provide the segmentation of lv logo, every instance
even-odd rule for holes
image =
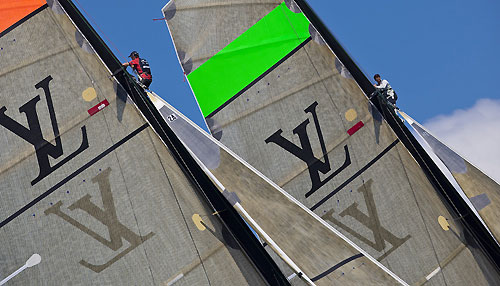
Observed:
[[[351,162],[347,145],[344,146],[345,158],[343,165],[331,173],[328,177],[323,180],[320,177],[320,172],[325,175],[331,171],[330,163],[324,140],[319,122],[316,111],[318,103],[314,102],[303,111],[312,114],[314,122],[319,139],[322,152],[322,157],[324,158],[324,162],[314,156],[310,140],[306,128],[310,121],[307,119],[297,126],[293,131],[293,133],[299,136],[301,147],[296,145],[281,135],[283,129],[279,129],[265,140],[267,144],[273,142],[295,156],[306,163],[307,165],[312,184],[311,190],[306,193],[305,196],[307,198],[342,171],[351,164]]]
[[[107,227],[109,235],[109,240],[105,238],[79,222],[66,213],[61,210],[62,202],[61,200],[43,212],[47,215],[54,214],[66,221],[90,236],[97,241],[112,250],[117,252],[123,245],[122,237],[131,245],[103,264],[97,265],[90,263],[82,259],[79,263],[84,266],[98,273],[107,268],[150,238],[155,234],[152,232],[144,236],[138,235],[121,223],[118,219],[114,203],[110,185],[109,176],[112,170],[108,168],[92,179],[92,182],[98,184],[102,199],[103,205],[102,209],[90,201],[91,196],[87,194],[69,206],[68,209],[72,211],[78,209],[84,211]]]
[[[385,241],[389,242],[392,247],[376,260],[382,260],[409,239],[412,236],[408,235],[403,238],[398,237],[385,228],[381,226],[380,220],[375,205],[371,188],[373,182],[370,178],[365,184],[360,187],[357,191],[363,194],[369,215],[367,215],[358,209],[358,203],[355,202],[339,214],[341,217],[350,216],[361,223],[373,232],[374,242],[366,238],[348,226],[339,221],[332,216],[334,210],[332,209],[323,215],[322,218],[329,221],[345,230],[355,237],[379,252],[383,252],[386,246]]]
[[[78,149],[56,164],[52,166],[49,161],[49,156],[55,159],[57,159],[63,155],[63,149],[50,91],[49,84],[52,78],[50,75],[35,85],[37,89],[42,88],[45,94],[52,127],[55,139],[55,145],[47,141],[43,136],[36,108],[37,102],[41,100],[39,94],[19,108],[19,113],[25,113],[27,120],[28,128],[20,124],[5,114],[7,108],[4,106],[0,108],[0,124],[26,141],[33,145],[35,149],[39,167],[39,175],[30,184],[34,185],[83,151],[89,147],[85,125],[81,127],[82,137],[82,143]]]

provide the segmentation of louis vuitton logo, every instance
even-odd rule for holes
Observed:
[[[110,185],[109,177],[112,169],[108,168],[92,179],[92,182],[98,184],[102,199],[103,205],[102,209],[90,201],[91,197],[88,193],[67,208],[72,211],[79,209],[85,212],[96,219],[108,228],[109,240],[79,222],[66,213],[61,210],[62,200],[45,210],[45,215],[55,214],[82,231],[113,251],[117,251],[123,246],[123,242],[122,238],[126,240],[130,245],[125,249],[103,264],[98,265],[92,264],[82,259],[79,263],[88,268],[98,273],[102,271],[117,261],[153,236],[153,231],[144,236],[138,235],[121,223],[118,219]]]
[[[264,141],[267,143],[273,142],[295,156],[306,163],[307,165],[312,184],[311,190],[306,193],[304,197],[308,197],[311,195],[347,167],[351,164],[349,152],[347,145],[344,146],[345,160],[343,164],[326,178],[321,181],[320,172],[325,175],[331,171],[331,167],[321,129],[316,111],[318,103],[314,102],[303,111],[312,114],[314,122],[320,143],[324,162],[314,156],[307,130],[307,125],[311,122],[307,119],[297,126],[293,131],[293,133],[299,136],[301,147],[296,145],[281,135],[282,129],[278,130]]]
[[[5,114],[7,108],[4,106],[0,108],[0,124],[34,146],[39,167],[39,175],[30,184],[34,185],[83,151],[88,147],[88,140],[85,126],[81,126],[82,138],[82,143],[78,149],[56,164],[51,166],[48,156],[57,159],[63,155],[63,149],[50,91],[49,84],[52,78],[50,75],[35,85],[37,89],[41,88],[44,90],[54,136],[55,145],[47,141],[43,136],[36,108],[37,102],[41,100],[39,94],[19,108],[19,113],[25,113],[28,124],[28,128],[20,124]]]
[[[359,187],[357,191],[363,194],[368,212],[368,216],[358,209],[358,204],[356,201],[338,215],[342,217],[349,216],[361,223],[372,231],[374,239],[374,242],[368,239],[348,226],[333,217],[334,210],[332,209],[323,215],[322,218],[329,221],[345,230],[355,237],[379,252],[383,252],[386,247],[386,241],[390,243],[392,247],[381,256],[378,258],[379,262],[399,247],[412,236],[408,235],[403,238],[398,237],[382,226],[379,218],[371,190],[372,180],[370,179],[360,187]]]

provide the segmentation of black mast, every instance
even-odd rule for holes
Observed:
[[[115,77],[131,97],[139,109],[146,118],[151,126],[166,145],[186,176],[218,215],[224,224],[238,242],[240,246],[262,275],[269,285],[290,285],[286,278],[242,218],[226,199],[197,163],[167,124],[147,96],[142,88],[125,72],[120,72]],[[69,16],[94,49],[109,70],[114,71],[122,69],[122,65],[93,28],[70,0],[59,0],[59,2]]]
[[[463,226],[471,234],[485,254],[500,273],[500,248],[488,231],[439,168],[425,151],[401,120],[385,104],[381,104],[377,97],[373,97],[372,102],[383,115],[385,119],[400,140],[415,159],[448,207],[456,216],[454,219],[459,219]],[[349,55],[306,2],[305,0],[294,0],[311,23],[318,31],[334,53],[345,66],[366,95],[369,96],[375,91],[375,88]]]

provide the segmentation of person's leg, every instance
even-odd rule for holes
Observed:
[[[387,100],[388,105],[389,105],[395,110],[399,110],[399,109],[396,105],[396,100],[393,98],[395,97],[389,96],[388,95]]]
[[[152,82],[152,80],[150,79],[146,79],[141,77],[140,80],[141,84],[143,84],[148,90],[149,88],[149,87]]]
[[[143,83],[146,87],[147,88],[149,89],[150,84],[151,86],[152,80],[150,79],[145,79]]]

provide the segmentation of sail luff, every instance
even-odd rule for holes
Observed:
[[[128,75],[123,74],[117,76],[118,81],[132,98],[138,108],[149,123],[138,129],[138,133],[150,125],[168,147],[172,155],[193,185],[197,186],[196,190],[202,193],[207,199],[208,204],[217,210],[226,209],[224,213],[219,215],[223,223],[228,227],[248,256],[253,262],[256,267],[269,284],[289,285],[285,278],[281,273],[241,218],[222,197],[215,192],[216,188],[190,156],[166,125],[162,120],[158,113],[154,114],[155,109],[146,98],[143,90],[139,88],[135,82]],[[92,46],[99,58],[104,64],[108,71],[115,70],[122,67],[120,63],[70,0],[62,0],[58,2],[62,7],[66,14]],[[101,154],[101,158],[110,152]],[[149,239],[148,235],[143,239]],[[38,199],[43,199],[42,195]],[[121,241],[121,237],[117,238]]]
[[[404,124],[394,113],[391,109],[379,102],[377,106],[381,106],[384,117],[410,153],[415,161],[417,162],[435,188],[446,201],[456,214],[456,218],[468,229],[478,243],[483,252],[495,266],[500,271],[500,248],[493,237],[489,234],[489,230],[485,228],[481,221],[474,215],[474,211],[470,208],[466,201],[458,194],[450,181],[446,177],[440,169],[422,147]]]
[[[416,139],[401,121],[394,116],[394,112],[375,98],[372,102],[382,114],[384,118],[400,140],[426,174],[431,182],[441,194],[455,210],[467,228],[473,233],[475,238],[480,244],[485,253],[500,271],[500,247],[490,235],[488,230],[484,228],[483,224],[473,215],[467,215],[473,212],[462,198],[456,193],[454,188],[439,168],[418,143]],[[370,95],[375,89],[368,79],[319,18],[308,4],[303,0],[294,0],[309,20],[316,28],[326,42],[329,47],[349,71],[357,83],[366,95]]]
[[[497,280],[498,267],[491,265],[484,250],[476,246],[477,236],[464,226],[453,195],[443,191],[439,180],[418,153],[408,151],[417,148],[401,129],[397,119],[377,101],[370,102],[363,90],[343,63],[348,61],[335,55],[332,48],[325,43],[325,37],[295,1],[274,1],[273,5],[263,6],[259,0],[250,1],[248,6],[231,5],[233,1],[225,1],[226,5],[220,8],[218,0],[177,0],[164,8],[166,19],[177,49],[181,55],[181,62],[193,85],[213,87],[228,85],[222,98],[212,91],[210,97],[202,91],[199,95],[205,99],[215,98],[215,102],[199,101],[214,137],[282,187],[303,204],[381,261],[387,267],[412,284],[428,277],[432,285],[451,284],[466,281],[482,284]],[[312,40],[304,45],[299,45],[288,54],[290,45],[281,46],[282,39],[290,39],[292,47],[303,39],[307,30]],[[278,31],[260,30],[262,24],[276,22],[285,29]],[[448,218],[453,232],[440,227],[436,220],[443,217]],[[242,73],[225,74],[225,67],[236,64]],[[195,74],[208,71],[210,80],[200,79]],[[227,166],[217,171],[216,175],[232,172]],[[221,152],[220,161],[226,163],[232,160]],[[185,10],[193,5],[201,5],[206,8]],[[255,217],[271,225],[266,216]],[[270,43],[276,44],[276,49],[269,48]],[[251,206],[242,204],[250,211]]]
[[[251,259],[255,266],[259,269],[270,285],[289,285],[289,283],[268,255],[263,249],[258,241],[248,227],[234,211],[233,207],[217,192],[215,186],[212,185],[208,178],[203,177],[206,174],[199,170],[193,159],[178,140],[175,135],[164,122],[141,88],[140,89],[136,83],[129,80],[128,82],[133,85],[132,92],[134,100],[143,114],[149,122],[156,122],[151,124],[156,133],[173,154],[178,164],[184,169],[186,174],[195,185],[197,185],[213,209],[237,239],[240,245]]]
[[[178,51],[174,47],[174,49],[179,65],[183,70],[184,74],[183,75],[185,79],[187,76],[184,70],[184,68]],[[161,10],[164,17],[165,18],[167,17],[165,13],[167,6],[174,0],[170,0]],[[193,97],[195,101],[199,111],[199,114],[203,114],[199,103],[197,98],[195,96]],[[194,94],[194,92],[192,88],[191,84],[188,79],[187,81],[186,81],[192,94]],[[205,125],[205,129],[210,133],[211,133],[211,131],[207,124],[207,123],[204,119],[203,121]],[[166,25],[169,32],[171,35],[170,26]],[[175,43],[173,38],[171,38],[173,46],[175,47]]]
[[[241,205],[238,201],[233,206],[243,217],[252,227],[264,240],[295,272],[297,274],[310,285],[315,286],[314,282],[305,274],[303,272],[283,250],[279,246],[259,225]],[[218,186],[220,191],[223,192],[227,190],[223,185],[197,157],[191,152],[194,158],[197,162],[202,168],[205,172],[214,182]]]
[[[403,280],[361,248],[336,229],[322,219],[311,210],[307,208],[300,202],[240,157],[220,142],[208,134],[188,118],[171,106],[160,97],[153,93],[149,93],[148,95],[165,119],[175,115],[171,121],[170,119],[168,124],[174,124],[178,119],[189,124],[190,128],[197,131],[197,134],[205,140],[196,140],[200,143],[193,145],[193,142],[186,142],[189,140],[193,141],[196,139],[186,136],[186,130],[178,128],[173,131],[178,132],[178,136],[181,141],[191,153],[198,163],[219,187],[220,190],[226,190],[226,186],[224,186],[213,172],[217,172],[218,167],[212,171],[206,167],[201,159],[196,156],[200,154],[200,150],[194,150],[189,148],[198,145],[205,145],[205,141],[214,146],[221,149],[221,151],[226,152],[241,164],[250,170],[262,180],[274,188],[268,191],[274,191],[279,193],[287,199],[289,203],[297,205],[304,213],[300,215],[309,216],[314,218],[314,223],[318,223],[340,238],[362,255],[402,285],[409,285]],[[235,188],[238,184],[233,179],[231,188],[236,194],[245,195]],[[297,268],[297,266],[292,266],[292,268]],[[237,172],[238,168],[233,171]],[[168,110],[164,110],[166,106]],[[244,217],[248,217],[245,213]],[[246,213],[246,210],[242,210]]]
[[[404,112],[399,112],[415,131],[427,144],[435,155],[438,157],[435,159],[441,161],[444,166],[455,180],[458,185],[456,189],[464,194],[470,207],[478,217],[493,238],[498,243],[500,236],[498,229],[498,212],[496,207],[500,199],[500,185],[492,178],[487,175],[451,148],[441,141],[423,126]],[[477,196],[485,195],[489,203],[480,207],[479,211],[471,200]],[[486,213],[484,208],[490,204],[490,208]]]

